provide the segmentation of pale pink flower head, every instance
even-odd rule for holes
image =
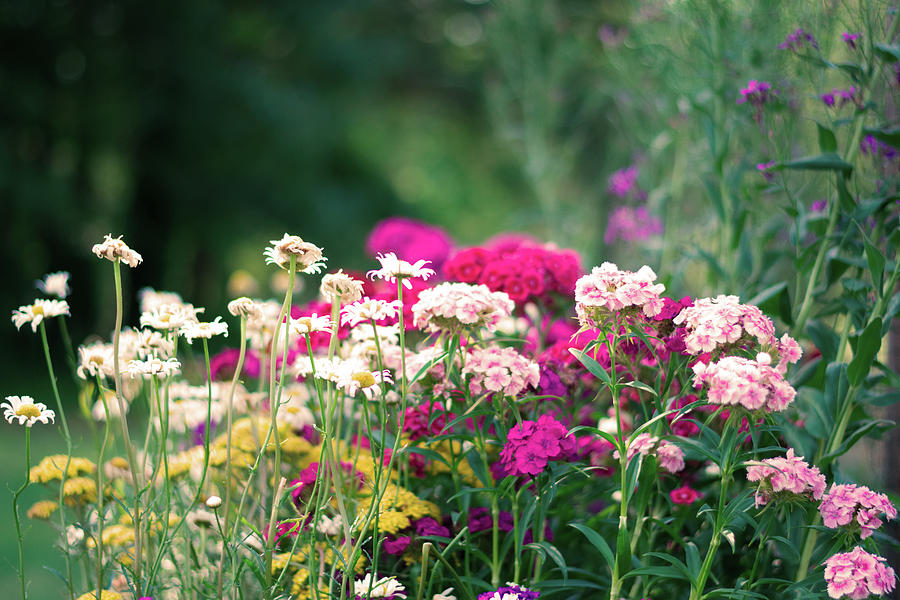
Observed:
[[[761,346],[777,346],[774,325],[756,306],[741,304],[737,296],[720,295],[715,298],[704,298],[695,300],[692,306],[683,309],[673,320],[675,325],[683,326],[685,330],[685,347],[687,353],[694,355],[721,349],[726,350],[732,346],[749,344],[753,342]]]
[[[863,540],[868,537],[884,523],[879,516],[884,514],[886,519],[891,520],[897,518],[897,511],[886,495],[874,492],[867,487],[850,484],[833,484],[822,500],[819,509],[826,527],[832,528],[847,527],[851,529],[860,527],[860,536]]]
[[[822,498],[826,484],[825,479],[817,467],[808,465],[801,457],[796,457],[793,448],[787,450],[786,457],[775,457],[752,464],[747,468],[747,480],[753,482],[760,482],[755,497],[757,507],[763,506],[773,499],[791,500],[800,497],[810,498],[817,500]]]
[[[661,467],[671,473],[677,473],[685,468],[684,454],[680,447],[673,443],[659,438],[648,433],[641,433],[628,441],[627,458],[629,462],[636,456],[655,455]],[[620,458],[617,450],[613,452],[613,458]]]
[[[404,287],[408,289],[412,289],[412,285],[409,279],[414,278],[419,278],[426,280],[435,274],[435,270],[425,267],[430,261],[422,259],[412,263],[399,259],[395,253],[391,252],[384,254],[379,254],[375,257],[380,262],[381,268],[376,270],[370,270],[366,275],[371,279],[378,278],[395,284],[398,278],[400,278]]]
[[[516,305],[505,292],[493,292],[487,286],[462,283],[446,282],[420,292],[418,300],[412,307],[415,327],[431,332],[443,331],[458,332],[464,329],[473,330],[483,327],[490,331],[494,331],[501,320],[510,316]]]
[[[650,267],[645,265],[636,272],[622,271],[613,263],[605,262],[599,267],[594,267],[590,273],[578,279],[575,286],[576,312],[583,327],[598,327],[614,312],[642,313],[649,318],[661,312],[664,304],[660,295],[666,290],[664,285],[655,283],[656,275]]]
[[[44,279],[36,281],[36,287],[42,292],[49,295],[55,296],[60,299],[65,299],[70,291],[68,284],[68,280],[70,275],[68,272],[60,271],[61,272],[50,273],[45,275]]]
[[[694,364],[694,387],[699,388],[707,385],[707,401],[713,404],[729,406],[740,406],[752,412],[782,412],[794,399],[796,391],[784,378],[783,374],[770,365],[771,357],[766,353],[760,353],[755,360],[734,356],[728,356],[709,364],[699,361]]]
[[[883,596],[894,590],[896,578],[894,570],[886,564],[885,559],[879,556],[870,554],[858,546],[849,552],[836,554],[826,559],[824,577],[827,584],[828,597],[838,600],[846,597],[852,600],[862,600],[871,596]]]
[[[528,388],[536,389],[540,381],[540,370],[538,364],[528,359],[511,348],[490,347],[476,348],[469,353],[462,371],[463,376],[470,376],[469,388],[474,395],[485,393],[497,393],[507,396],[516,397]]]

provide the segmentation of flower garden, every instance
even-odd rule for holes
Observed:
[[[57,578],[61,598],[88,599],[442,600],[878,598],[896,593],[896,573],[886,556],[899,545],[886,528],[897,518],[897,492],[851,477],[843,461],[894,427],[883,412],[897,401],[900,382],[884,346],[900,309],[898,130],[890,98],[900,86],[896,8],[889,33],[844,31],[833,48],[849,61],[824,57],[815,36],[798,28],[777,49],[850,82],[846,87],[819,88],[811,101],[830,116],[814,122],[818,149],[797,150],[776,139],[791,89],[754,78],[735,88],[731,106],[774,150],[751,168],[755,195],[782,194],[788,207],[761,247],[779,246],[791,275],[746,299],[736,294],[755,241],[743,238],[726,176],[711,182],[722,218],[710,236],[738,259],[710,263],[716,285],[675,293],[654,264],[587,263],[577,249],[508,231],[472,246],[459,246],[441,229],[402,216],[381,221],[367,239],[370,268],[360,273],[333,263],[312,230],[258,243],[257,259],[284,279],[283,297],[232,297],[221,315],[195,305],[177,292],[146,288],[130,298],[126,281],[147,264],[128,236],[108,235],[82,250],[106,269],[105,291],[115,301],[106,332],[72,345],[66,323],[73,318],[69,273],[53,272],[36,283],[41,296],[11,312],[18,335],[38,338],[47,379],[33,390],[4,390],[4,436],[21,439],[21,478],[10,482],[19,587],[3,597],[31,598],[25,565],[52,551],[64,559]],[[609,175],[606,193],[620,202],[606,222],[606,243],[640,243],[663,236],[667,223],[650,213],[655,201],[640,188],[640,168],[631,164]],[[43,455],[31,446],[33,430],[58,428],[68,451]],[[26,530],[42,526],[58,539],[52,549],[30,546]],[[93,441],[74,450],[72,428],[88,423]],[[78,403],[63,398],[57,380],[74,381]],[[22,495],[37,490],[41,499],[24,505]],[[140,318],[126,323],[130,305]]]

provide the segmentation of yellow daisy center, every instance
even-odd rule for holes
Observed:
[[[34,404],[28,403],[20,406],[15,412],[16,416],[23,416],[29,418],[35,418],[40,417],[41,413],[40,409]]]
[[[374,377],[371,372],[364,371],[352,374],[352,379],[360,384],[360,386],[365,388],[373,386],[376,382]]]
[[[44,311],[43,306],[39,305],[34,305],[32,308],[32,314],[36,316],[40,315],[44,315]]]

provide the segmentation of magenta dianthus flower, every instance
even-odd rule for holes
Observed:
[[[506,442],[500,453],[502,467],[507,474],[522,476],[528,475],[535,476],[541,473],[550,460],[566,460],[576,452],[576,438],[569,433],[565,426],[550,415],[541,415],[537,422],[526,420],[510,429]]]
[[[477,597],[477,600],[536,600],[540,596],[540,592],[529,590],[509,581],[506,586],[501,587],[494,591],[484,592]]]
[[[437,271],[448,258],[453,246],[450,236],[441,228],[417,220],[396,216],[379,221],[370,233],[366,242],[366,251],[371,257],[388,252],[395,252],[400,259],[411,262],[423,259],[430,262]]]
[[[850,50],[857,50],[857,43],[863,35],[858,32],[854,33],[844,32],[841,34],[843,40]]]
[[[636,187],[638,172],[637,166],[633,165],[626,168],[618,170],[608,177],[608,191],[613,194],[621,198],[626,198],[635,187]]]

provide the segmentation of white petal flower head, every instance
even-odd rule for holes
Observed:
[[[99,258],[104,258],[113,262],[120,261],[133,268],[138,266],[143,260],[141,255],[137,252],[131,249],[125,242],[121,240],[122,235],[117,238],[112,238],[111,234],[107,234],[102,242],[93,246],[91,251]]]
[[[236,317],[242,317],[248,319],[259,319],[263,317],[263,311],[261,303],[253,300],[247,297],[240,297],[228,303],[228,309],[230,314]]]
[[[227,323],[221,322],[221,317],[217,317],[213,322],[203,322],[187,323],[179,330],[179,334],[183,336],[188,343],[192,344],[194,339],[198,338],[209,339],[217,335],[225,335],[227,338],[228,328]]]
[[[366,297],[343,308],[341,312],[341,324],[353,326],[361,322],[366,322],[371,320],[378,321],[389,318],[396,318],[402,308],[402,303],[398,300],[388,302],[388,301]]]
[[[183,299],[178,293],[165,291],[157,291],[150,287],[144,287],[138,293],[140,309],[142,313],[154,311],[161,306],[168,304],[183,304]]]
[[[407,289],[411,289],[412,285],[408,280],[411,278],[419,278],[426,280],[431,276],[435,274],[434,270],[423,266],[432,261],[424,260],[420,260],[413,264],[398,258],[395,253],[378,254],[376,258],[381,265],[381,269],[371,270],[366,275],[371,279],[379,278],[392,283],[396,283],[397,278],[401,278],[403,284]]]
[[[30,428],[34,423],[39,421],[45,424],[49,422],[55,422],[55,414],[53,410],[48,409],[46,405],[42,403],[35,402],[33,398],[29,396],[6,396],[8,402],[0,403],[0,408],[4,408],[4,417],[10,425],[17,419],[19,425],[25,425]]]
[[[456,596],[452,594],[453,588],[451,587],[446,589],[439,593],[434,594],[432,600],[457,600]]]
[[[393,596],[396,598],[406,598],[405,587],[393,577],[386,577],[373,581],[373,574],[366,574],[364,578],[360,580],[354,581],[354,592],[358,597],[367,599],[382,598]]]
[[[315,312],[312,315],[295,319],[290,319],[290,324],[289,328],[292,333],[300,336],[316,332],[331,333],[332,322],[329,316],[318,316]]]
[[[60,299],[65,299],[70,292],[68,281],[70,274],[62,271],[45,275],[44,279],[36,281],[36,287],[42,292],[46,294],[58,297]]]
[[[87,345],[83,345],[78,348],[79,360],[79,366],[76,372],[80,378],[85,379],[98,376],[105,377],[113,377],[115,373],[114,367],[113,345],[104,343],[94,343]]]
[[[363,282],[356,279],[345,273],[341,269],[336,272],[327,274],[323,277],[320,288],[320,292],[327,300],[331,301],[338,299],[344,304],[355,302],[361,299],[363,292]]]
[[[30,322],[33,332],[36,332],[39,325],[46,318],[50,318],[63,315],[70,315],[69,306],[66,301],[38,299],[31,305],[20,306],[18,310],[14,310],[12,316],[12,321],[19,330],[23,324]]]
[[[151,310],[143,313],[140,318],[140,325],[143,327],[149,327],[160,330],[168,330],[179,329],[190,323],[194,323],[198,322],[197,315],[203,312],[204,308],[195,308],[190,304],[178,302],[158,305]]]
[[[306,273],[318,273],[325,266],[324,262],[323,249],[311,243],[305,241],[298,236],[292,236],[285,233],[282,239],[269,241],[274,245],[265,249],[266,264],[275,264],[286,270],[289,268],[291,256],[295,257],[295,264],[297,272]]]
[[[181,364],[176,358],[171,358],[164,360],[154,358],[150,358],[146,360],[131,360],[124,372],[133,378],[146,375],[166,377],[180,373],[181,368]]]

